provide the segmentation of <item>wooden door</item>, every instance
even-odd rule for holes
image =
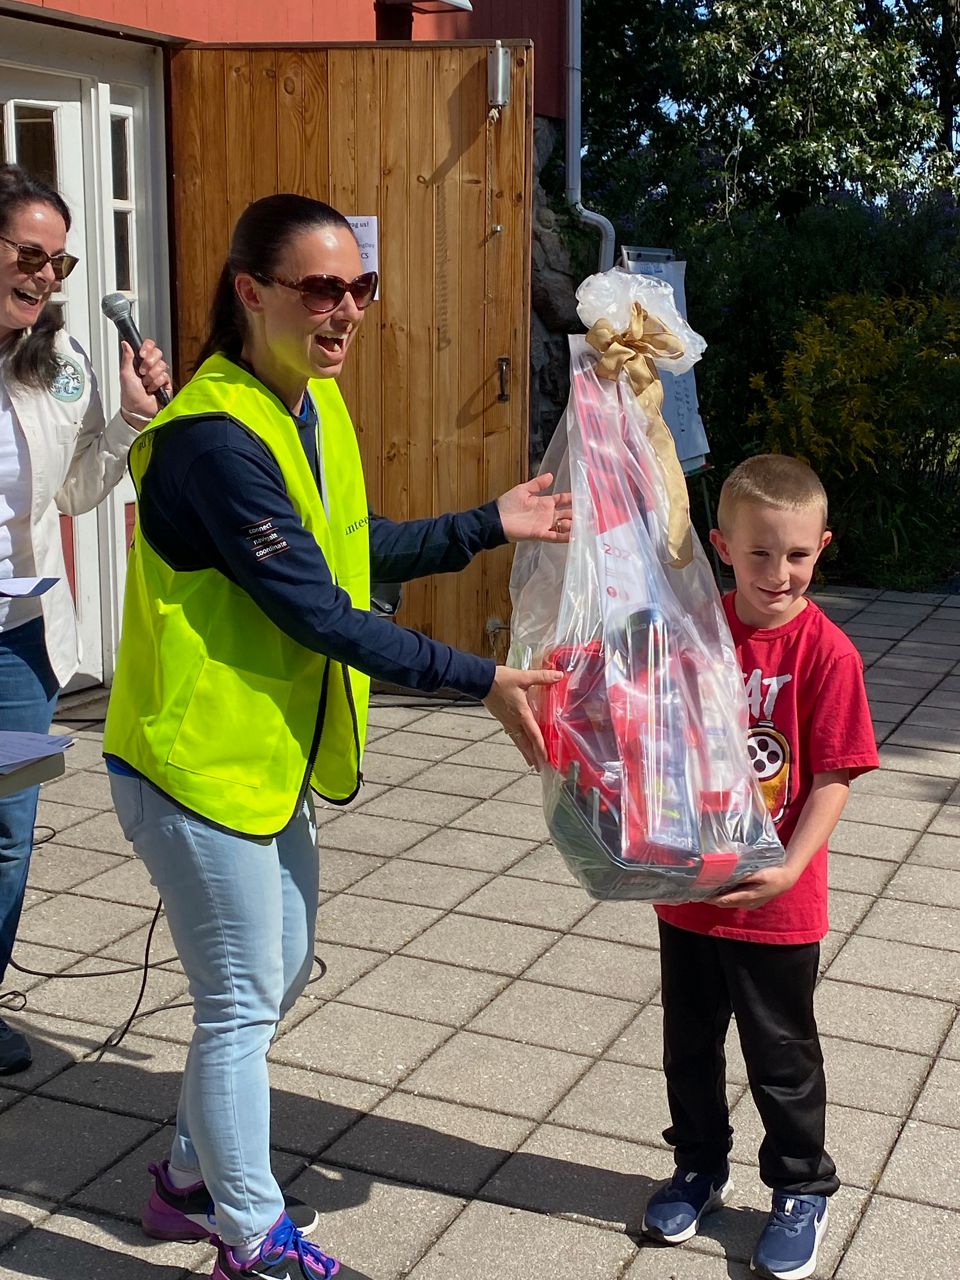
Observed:
[[[532,148],[532,49],[526,41],[512,42],[512,102],[498,114],[487,111],[487,45],[342,46],[302,49],[188,48],[170,55],[170,84],[176,310],[180,377],[189,371],[204,334],[207,312],[233,224],[249,201],[276,191],[296,191],[326,200],[346,214],[379,218],[381,297],[366,316],[341,384],[360,437],[371,506],[395,520],[478,506],[527,476]],[[481,555],[465,572],[410,584],[399,620],[446,642],[486,655],[505,652],[510,549]]]

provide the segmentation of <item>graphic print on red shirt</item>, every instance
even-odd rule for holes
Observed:
[[[851,779],[878,766],[879,762],[863,677],[862,661],[853,643],[811,600],[795,619],[777,628],[752,628],[739,621],[734,608],[734,592],[722,600],[744,677],[749,713],[748,752],[782,842],[786,848],[811,789],[815,774],[847,769]],[[678,928],[743,941],[789,944],[817,942],[827,933],[827,845],[816,853],[793,888],[754,910],[721,908],[707,901],[655,908],[659,917]]]

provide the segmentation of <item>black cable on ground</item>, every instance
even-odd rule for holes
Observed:
[[[44,969],[32,969],[10,957],[9,968],[33,978],[117,978],[126,973],[141,973],[140,989],[128,1019],[119,1030],[110,1033],[97,1051],[95,1061],[99,1063],[110,1048],[117,1048],[136,1021],[172,1009],[188,1009],[188,1002],[172,1005],[158,1005],[153,1009],[140,1010],[146,991],[151,969],[160,969],[174,961],[178,956],[171,956],[164,960],[150,960],[150,949],[164,906],[163,901],[158,899],[148,931],[141,964],[123,965],[118,969],[94,969],[87,973],[52,973]],[[17,1013],[27,1008],[27,993],[13,990],[0,993],[0,1008]],[[320,971],[310,982],[318,982],[326,973],[326,962],[315,954],[314,963]],[[53,827],[45,827],[37,831],[49,831],[51,835],[33,838],[33,844],[42,845],[56,835]]]
[[[104,1055],[109,1049],[118,1047],[125,1037],[137,1016],[145,993],[150,970],[149,955],[152,939],[162,911],[162,901],[159,899],[149,928],[145,946],[144,960],[140,987],[131,1013],[119,1033],[111,1033],[101,1046],[95,1057],[95,1061],[100,1062]]]
[[[135,972],[141,973],[141,984],[132,1011],[121,1029],[110,1034],[97,1051],[95,1061],[101,1061],[107,1051],[119,1046],[136,1020],[170,1009],[190,1006],[186,1003],[158,1006],[140,1013],[140,1009],[146,990],[150,970],[162,967],[174,961],[177,957],[151,962],[149,958],[154,933],[163,910],[162,901],[158,900],[146,939],[143,962],[138,965],[129,965],[107,970],[97,970],[80,973],[48,972],[22,965],[11,957],[9,967],[25,975],[51,979],[87,979],[118,976]],[[27,994],[13,989],[0,994],[0,1007],[16,1013],[21,1011],[27,1006]],[[57,835],[53,827],[36,827],[34,835],[34,845],[45,843]],[[313,959],[320,972],[310,983],[323,979],[327,971],[326,963],[314,953]],[[38,837],[37,832],[50,832]]]

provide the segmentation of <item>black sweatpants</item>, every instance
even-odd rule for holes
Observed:
[[[733,1142],[726,1099],[724,1043],[732,1013],[735,1017],[751,1090],[766,1133],[758,1153],[761,1179],[774,1190],[830,1196],[840,1187],[834,1163],[824,1148],[826,1091],[821,1048],[812,1006],[820,953],[819,944],[773,945],[716,938],[677,928],[659,920],[664,1024],[664,1065],[672,1125],[662,1135],[674,1148],[678,1168],[709,1174],[724,1168]]]

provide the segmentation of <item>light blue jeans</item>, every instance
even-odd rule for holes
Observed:
[[[213,1199],[220,1237],[229,1245],[244,1244],[269,1230],[283,1211],[283,1197],[270,1166],[270,1099],[266,1055],[278,1023],[302,991],[311,973],[319,882],[319,864],[313,803],[308,797],[300,813],[278,837],[268,841],[227,833],[186,812],[143,779],[110,773],[114,805],[124,834],[145,864],[163,902],[171,934],[189,983],[194,1005],[194,1031],[183,1076],[171,1162],[182,1170],[197,1170]]]

